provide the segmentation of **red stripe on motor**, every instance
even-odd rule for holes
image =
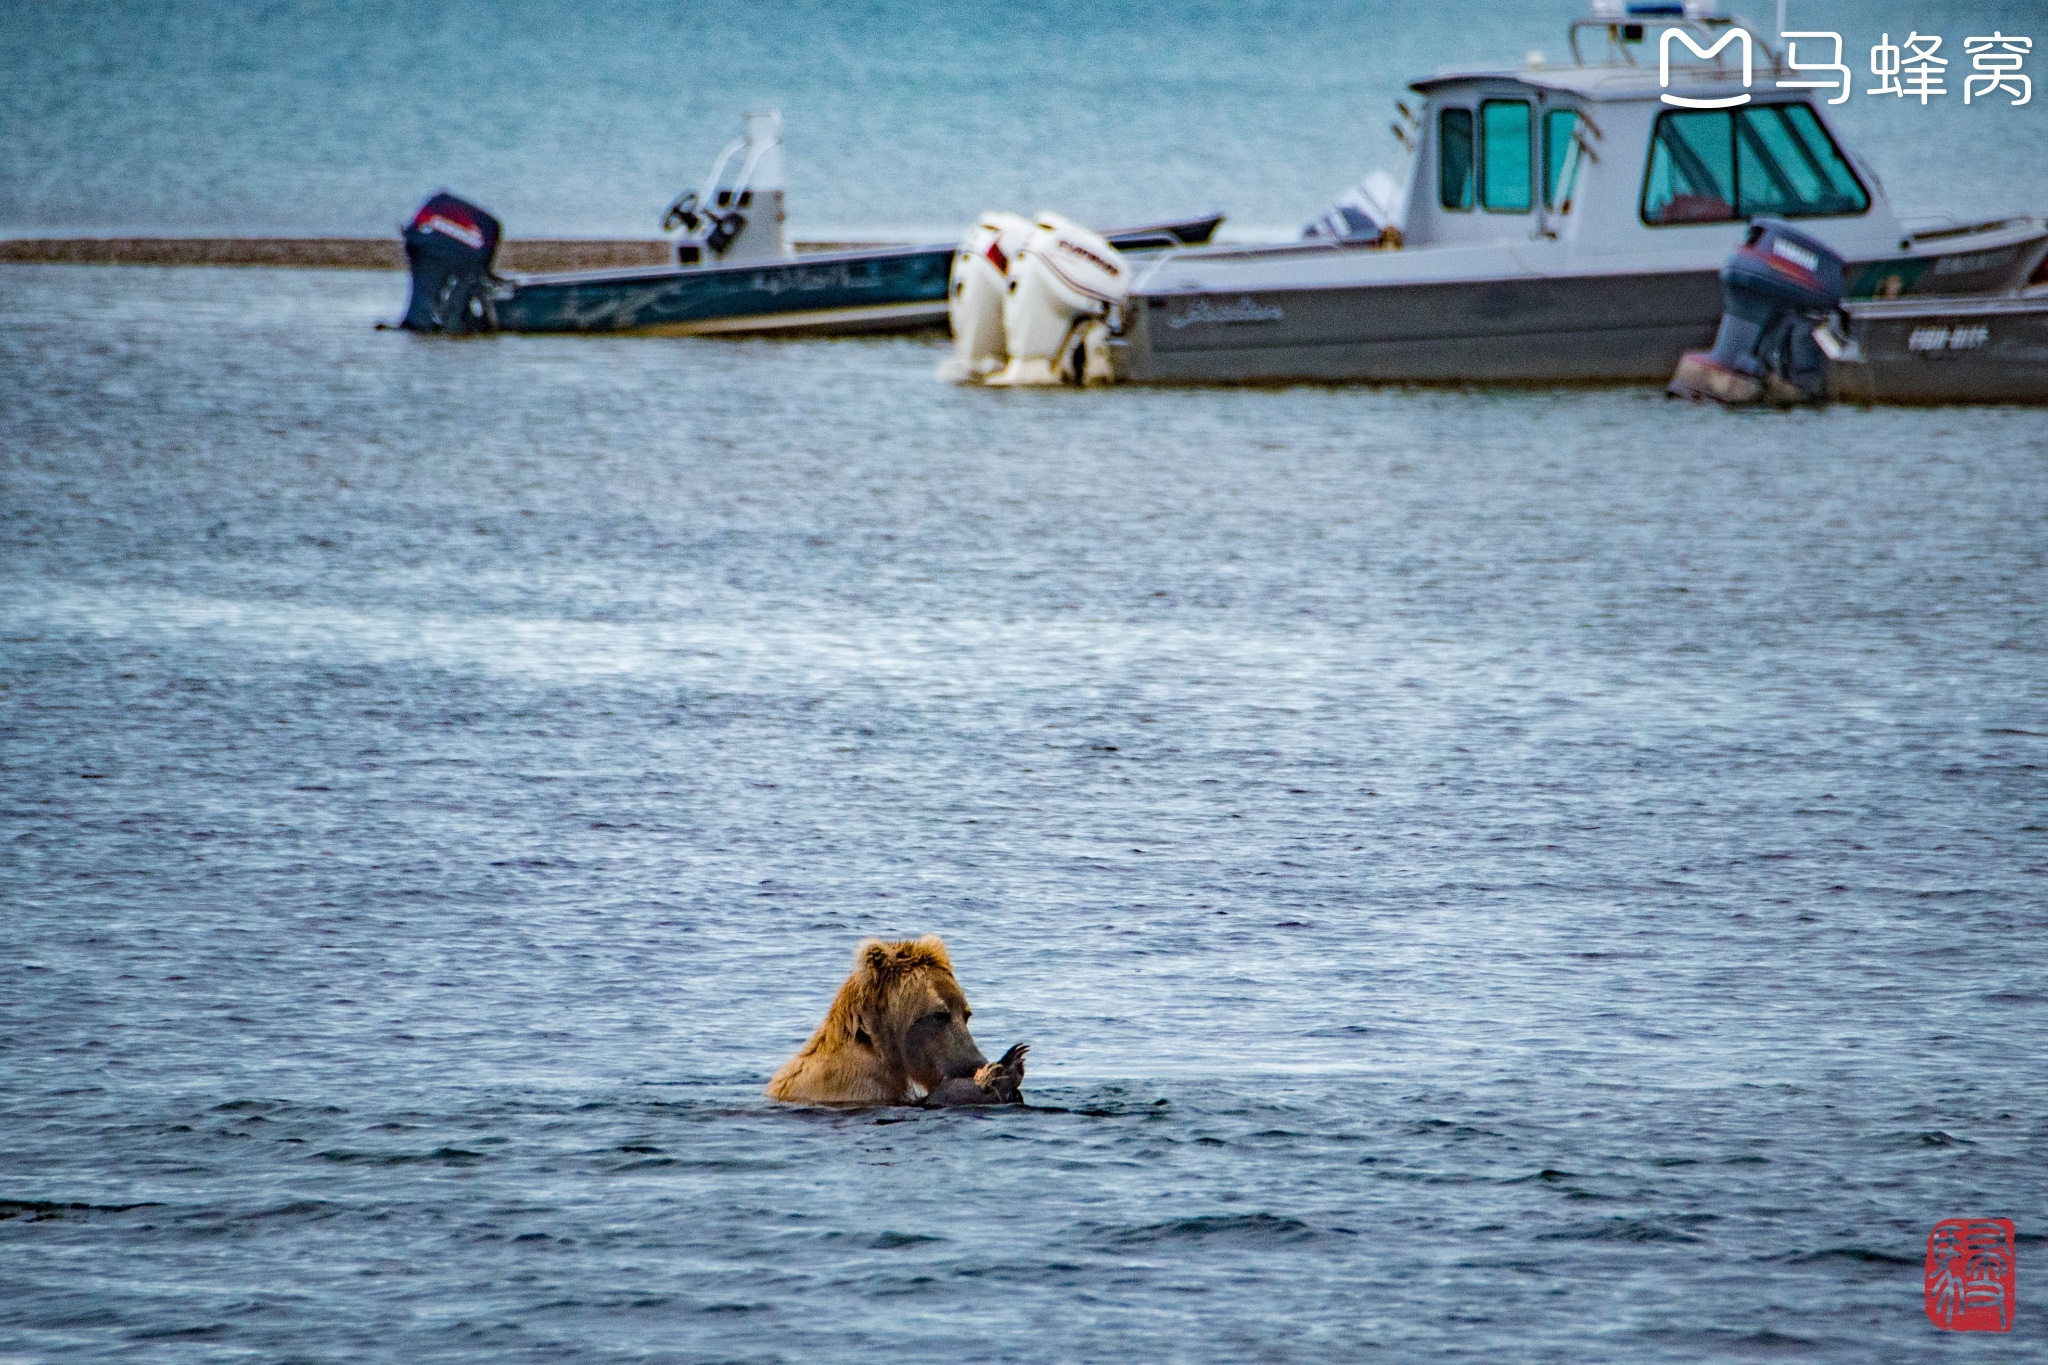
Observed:
[[[1817,275],[1796,263],[1774,253],[1766,253],[1753,248],[1743,247],[1739,253],[1761,263],[1767,268],[1783,275],[1791,276],[1802,284],[1820,292],[1822,287]]]

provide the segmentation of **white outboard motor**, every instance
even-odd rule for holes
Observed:
[[[953,256],[949,289],[949,317],[954,343],[953,355],[939,367],[940,378],[953,382],[980,381],[1003,367],[1007,358],[1004,336],[1004,308],[1008,293],[1009,270],[1035,228],[1031,221],[1013,213],[994,211],[984,214]]]
[[[1109,383],[1114,377],[1109,354],[1107,315],[1125,301],[1131,282],[1131,267],[1104,237],[1056,214],[1041,213],[1028,240],[1012,264],[1003,317],[1007,365],[986,382],[999,386]]]

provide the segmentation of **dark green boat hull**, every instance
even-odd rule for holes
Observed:
[[[703,334],[895,331],[945,325],[951,246],[925,246],[824,254],[740,265],[626,270],[505,279],[494,292],[495,329],[501,332]]]
[[[482,208],[443,191],[430,198],[403,232],[413,286],[403,327],[414,331],[462,335],[498,332],[687,335],[767,333],[828,334],[915,330],[946,326],[953,244],[860,247],[739,263],[675,265],[535,276],[497,275],[492,267],[503,227]],[[1221,213],[1189,220],[1113,231],[1106,238],[1121,251],[1156,251],[1208,242],[1222,220]]]

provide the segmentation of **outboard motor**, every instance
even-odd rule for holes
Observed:
[[[1743,244],[1723,267],[1724,312],[1712,351],[1685,354],[1667,389],[1670,394],[1740,404],[1764,401],[1791,403],[1820,400],[1826,391],[1826,356],[1816,331],[1833,325],[1844,289],[1844,260],[1820,241],[1777,219],[1754,219]]]
[[[494,331],[496,324],[492,298],[494,257],[502,235],[499,220],[481,208],[444,191],[428,199],[402,233],[411,274],[411,296],[402,327],[419,332],[462,334]]]
[[[984,214],[954,254],[949,287],[949,320],[954,340],[954,354],[940,366],[940,378],[953,382],[979,381],[1003,367],[1007,359],[1004,334],[1004,312],[1011,263],[1019,257],[1035,225],[1017,214],[996,211]]]
[[[1104,237],[1056,214],[1041,213],[1029,238],[1011,266],[1003,319],[1007,365],[986,382],[995,386],[1112,383],[1107,315],[1126,300],[1131,280],[1131,268]]]

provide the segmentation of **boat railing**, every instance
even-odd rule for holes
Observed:
[[[723,204],[738,206],[742,198],[751,188],[755,174],[763,158],[781,146],[782,117],[778,109],[764,114],[749,114],[745,116],[745,130],[739,142],[749,149],[748,155]],[[756,123],[766,124],[765,131],[757,135]]]
[[[1604,140],[1604,133],[1587,109],[1576,110],[1564,165],[1560,168],[1554,194],[1555,204],[1545,209],[1545,220],[1561,219],[1570,214],[1576,201],[1578,180],[1586,162],[1597,163],[1600,159],[1594,144]],[[1548,235],[1556,236],[1554,221],[1547,221],[1545,225]]]
[[[738,211],[747,205],[755,176],[763,160],[779,148],[783,124],[779,110],[766,113],[744,115],[744,131],[720,151],[700,189],[681,193],[664,213],[661,223],[664,232],[684,228],[686,245],[692,241],[720,256],[741,231],[746,219]],[[734,179],[727,184],[725,176],[735,156],[747,152]],[[781,189],[779,180],[770,188]]]
[[[1785,71],[1783,56],[1764,32],[1742,18],[1718,13],[1718,6],[1698,0],[1687,0],[1683,3],[1624,3],[1620,0],[1595,0],[1594,13],[1571,20],[1568,40],[1575,65],[1637,65],[1634,47],[1661,40],[1663,30],[1677,29],[1698,40],[1692,51],[1713,50],[1733,30],[1743,31],[1774,73]],[[1603,61],[1589,62],[1579,43],[1582,31],[1603,30],[1608,41]],[[1715,74],[1726,72],[1725,47],[1713,52]]]
[[[748,146],[747,139],[743,135],[728,144],[717,157],[697,197],[698,203],[706,207],[715,207],[717,203],[717,191],[726,169],[733,157]]]
[[[693,234],[698,231],[706,216],[715,216],[718,208],[717,188],[731,159],[748,145],[744,135],[729,143],[714,160],[712,167],[701,189],[694,191],[687,190],[677,196],[665,212],[660,223],[664,231],[672,231],[680,227]]]

